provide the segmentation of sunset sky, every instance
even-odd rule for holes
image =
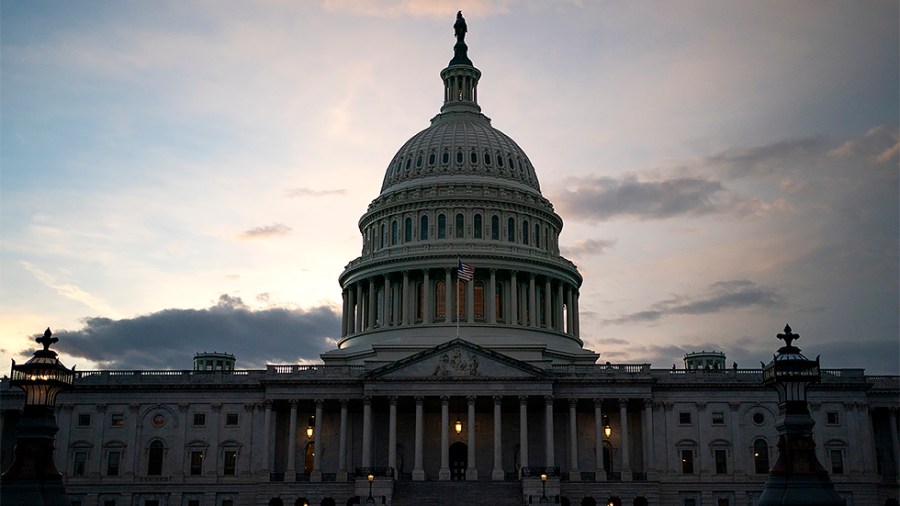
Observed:
[[[233,352],[241,369],[272,363],[315,362],[339,334],[340,290],[336,277],[362,247],[356,222],[379,191],[387,164],[398,149],[439,111],[443,92],[439,72],[452,58],[454,16],[460,8],[468,21],[469,57],[483,73],[478,96],[483,112],[530,155],[546,195],[565,222],[560,245],[584,276],[580,302],[582,339],[606,362],[646,362],[667,369],[688,351],[720,350],[743,367],[757,367],[781,345],[774,337],[787,322],[803,337],[796,343],[808,357],[822,356],[823,367],[863,367],[873,374],[900,374],[898,207],[900,12],[897,1],[472,1],[415,0],[233,1],[1,1],[0,15],[0,359],[26,360],[36,345],[28,340],[52,327],[64,364],[79,368],[189,368],[195,351]]]

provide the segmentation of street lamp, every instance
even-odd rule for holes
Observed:
[[[611,435],[612,431],[608,416],[604,415],[603,418],[603,431],[606,438],[609,439]]]
[[[366,500],[366,504],[369,504],[374,505],[375,503],[372,493],[372,487],[374,479],[374,475],[372,474],[368,474],[367,479],[369,483],[369,492],[368,496]]]
[[[67,368],[58,360],[57,353],[48,348],[58,341],[49,329],[35,341],[43,345],[43,349],[36,351],[28,362],[18,366],[13,359],[10,381],[10,385],[20,388],[25,394],[25,402],[21,418],[18,424],[14,460],[0,479],[0,504],[57,505],[63,506],[71,504],[65,492],[60,472],[56,469],[53,458],[55,435],[58,431],[54,410],[57,395],[63,390],[70,388],[74,380],[74,371]]]
[[[539,503],[544,504],[548,504],[549,500],[546,495],[546,482],[548,477],[546,473],[542,473],[540,476],[542,483],[542,496]]]
[[[308,420],[308,424],[306,428],[306,434],[309,440],[312,438],[314,434],[315,422],[315,416],[310,416]]]
[[[460,434],[463,428],[463,425],[459,417],[458,417],[455,422],[454,427],[455,433]]]

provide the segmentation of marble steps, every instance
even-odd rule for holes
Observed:
[[[460,505],[523,506],[521,484],[518,482],[461,481],[438,482],[434,481],[422,482],[403,481],[395,483],[392,506],[441,506]]]

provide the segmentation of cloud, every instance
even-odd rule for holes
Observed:
[[[564,246],[560,248],[562,255],[569,257],[581,257],[593,255],[601,255],[616,244],[616,240],[604,240],[587,239],[583,240],[577,240],[573,246]]]
[[[652,304],[648,309],[625,315],[617,318],[604,320],[605,325],[617,325],[644,322],[652,322],[671,315],[692,315],[711,314],[738,309],[753,308],[773,308],[783,304],[783,297],[774,289],[767,287],[760,286],[748,280],[732,280],[714,283],[710,286],[707,293],[698,298],[679,296]]]
[[[756,175],[763,175],[778,172],[791,160],[819,153],[828,145],[826,137],[821,136],[802,138],[791,138],[760,146],[748,147],[734,147],[709,156],[705,160],[706,165],[727,167],[732,177],[744,177]]]
[[[627,175],[619,179],[608,177],[592,177],[573,179],[570,185],[554,199],[567,217],[591,221],[602,221],[624,216],[642,220],[671,218],[678,216],[698,216],[721,211],[721,199],[728,192],[720,182],[710,179],[695,177],[681,177],[651,180],[634,175]]]
[[[279,223],[267,226],[262,226],[247,230],[238,235],[240,239],[262,239],[272,237],[283,236],[288,234],[293,230],[286,225]]]
[[[841,159],[845,159],[855,156],[860,156],[878,164],[892,163],[896,165],[900,156],[900,130],[883,125],[869,129],[861,138],[848,140],[838,147],[829,152],[830,156]]]
[[[101,317],[85,318],[83,328],[76,330],[54,330],[54,336],[61,338],[56,348],[62,352],[99,363],[105,369],[191,369],[193,354],[204,351],[217,351],[235,354],[238,368],[261,368],[273,359],[281,363],[316,359],[318,355],[332,347],[335,337],[339,335],[340,316],[333,308],[322,306],[304,310],[285,308],[251,309],[238,297],[223,294],[216,305],[205,309],[168,309],[134,318],[117,320]]]
[[[116,314],[110,305],[100,298],[86,291],[74,284],[59,281],[56,277],[39,269],[26,261],[21,261],[21,265],[30,272],[42,283],[64,297],[77,301],[89,307],[93,310],[109,314]]]
[[[286,192],[287,197],[291,198],[304,197],[318,197],[336,195],[343,195],[347,193],[347,189],[318,190],[302,187],[288,189]]]

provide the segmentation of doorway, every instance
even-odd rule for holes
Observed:
[[[450,475],[451,481],[461,481],[465,480],[467,465],[467,456],[468,452],[466,443],[457,442],[450,445],[449,450],[449,455]]]

